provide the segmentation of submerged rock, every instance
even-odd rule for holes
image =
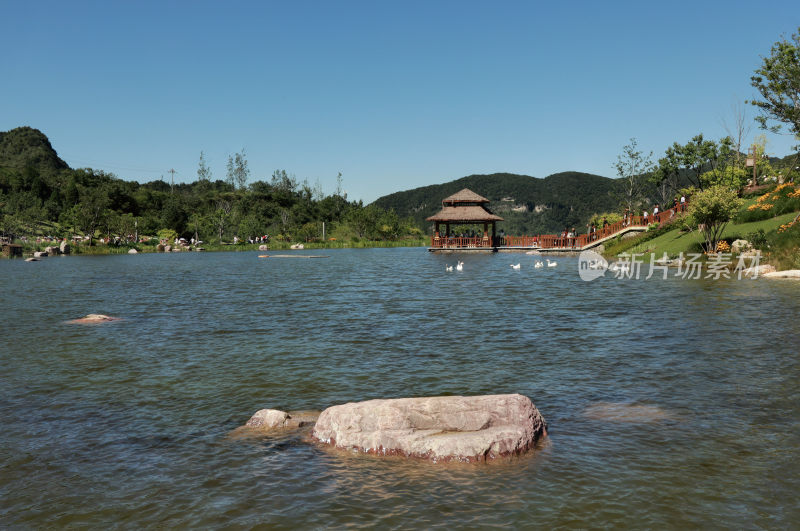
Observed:
[[[280,410],[270,409],[263,409],[258,411],[245,423],[245,427],[267,429],[289,429],[303,427],[314,423],[319,416],[319,412],[311,411],[307,411],[285,412]]]
[[[76,324],[90,324],[117,321],[121,318],[100,314],[89,314],[84,317],[77,319],[67,321],[67,323]]]
[[[590,418],[597,420],[640,423],[649,422],[654,422],[674,418],[668,412],[656,406],[648,405],[640,405],[628,403],[600,402],[589,406],[584,410],[584,415]]]
[[[518,394],[463,397],[453,396],[375,400],[334,406],[323,411],[316,423],[312,436],[315,440],[343,449],[351,449],[376,455],[396,455],[446,461],[483,461],[509,455],[518,455],[532,448],[538,439],[546,434],[546,422],[529,398]]]

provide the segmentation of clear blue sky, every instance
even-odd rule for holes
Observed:
[[[657,157],[674,141],[685,142],[699,132],[716,139],[725,134],[720,119],[731,118],[731,105],[756,95],[748,80],[775,41],[798,30],[800,7],[796,0],[755,4],[751,2],[561,2],[372,1],[306,2],[36,1],[0,0],[0,131],[28,124],[43,131],[69,166],[99,168],[141,182],[157,179],[174,167],[177,181],[195,181],[199,152],[203,150],[216,178],[224,179],[226,156],[245,148],[253,179],[268,179],[275,169],[283,169],[332,193],[339,170],[350,198],[369,202],[387,193],[450,180],[474,173],[511,172],[543,177],[559,171],[576,170],[612,176],[616,156],[632,136]],[[769,153],[779,156],[789,154],[792,138],[770,135]]]

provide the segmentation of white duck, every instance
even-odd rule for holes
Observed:
[[[547,267],[555,267],[557,266],[557,262],[553,261],[552,263],[549,258],[548,260],[547,258]]]
[[[446,271],[448,272],[452,272],[453,270],[453,266],[451,265],[447,265],[446,267]]]
[[[510,267],[515,270],[517,270],[521,269],[521,264],[519,263],[517,264],[511,264]]]
[[[543,262],[539,261],[536,261],[534,265],[535,268],[540,268],[544,267],[544,266]]]
[[[456,270],[459,271],[463,271],[463,262],[459,260],[456,266]]]

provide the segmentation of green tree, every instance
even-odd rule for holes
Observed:
[[[249,240],[263,233],[262,224],[256,216],[252,214],[242,217],[242,218],[239,224],[238,231],[239,235],[245,240]]]
[[[781,127],[781,123],[787,125],[790,133],[800,140],[800,27],[798,32],[773,44],[769,56],[763,58],[763,63],[751,78],[751,83],[759,92],[762,99],[749,101],[763,111],[756,119],[763,128],[778,132]],[[767,127],[770,120],[781,122],[772,127]]]
[[[643,191],[645,186],[647,174],[652,171],[654,165],[651,160],[652,154],[644,155],[643,152],[637,150],[638,144],[635,138],[630,138],[630,144],[623,146],[623,153],[618,156],[618,161],[614,165],[621,182],[621,193],[622,201],[628,210],[632,212],[634,208],[643,197]]]
[[[744,168],[738,167],[735,163],[714,171],[709,171],[701,175],[702,182],[707,186],[715,186],[719,185],[740,191],[747,184],[749,173]]]
[[[246,188],[250,173],[244,149],[242,151],[231,156],[228,157],[227,168],[227,181],[231,186],[238,187],[241,191]]]
[[[208,167],[204,158],[204,153],[201,149],[200,155],[197,173],[199,183],[200,182],[209,182],[211,179],[212,173],[209,167]]]
[[[217,229],[219,242],[222,242],[222,238],[229,223],[231,216],[233,206],[231,202],[226,200],[218,200],[216,204],[216,209],[214,212],[212,217],[214,226]]]
[[[691,223],[702,231],[705,240],[704,247],[707,252],[715,251],[719,240],[725,227],[742,206],[743,202],[738,196],[736,191],[726,186],[715,185],[696,193],[692,198],[688,211]]]

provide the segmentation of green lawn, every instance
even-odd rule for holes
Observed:
[[[682,252],[686,253],[695,251],[697,246],[703,241],[702,234],[696,231],[689,233],[681,233],[677,228],[651,240],[640,243],[631,242],[632,246],[627,248],[624,252],[631,253],[655,253],[658,258],[664,253],[673,258],[678,256]],[[735,225],[730,222],[723,233],[723,238],[746,239],[747,234],[762,229],[766,232],[775,230],[781,225],[789,222],[797,216],[796,212],[765,220]]]

